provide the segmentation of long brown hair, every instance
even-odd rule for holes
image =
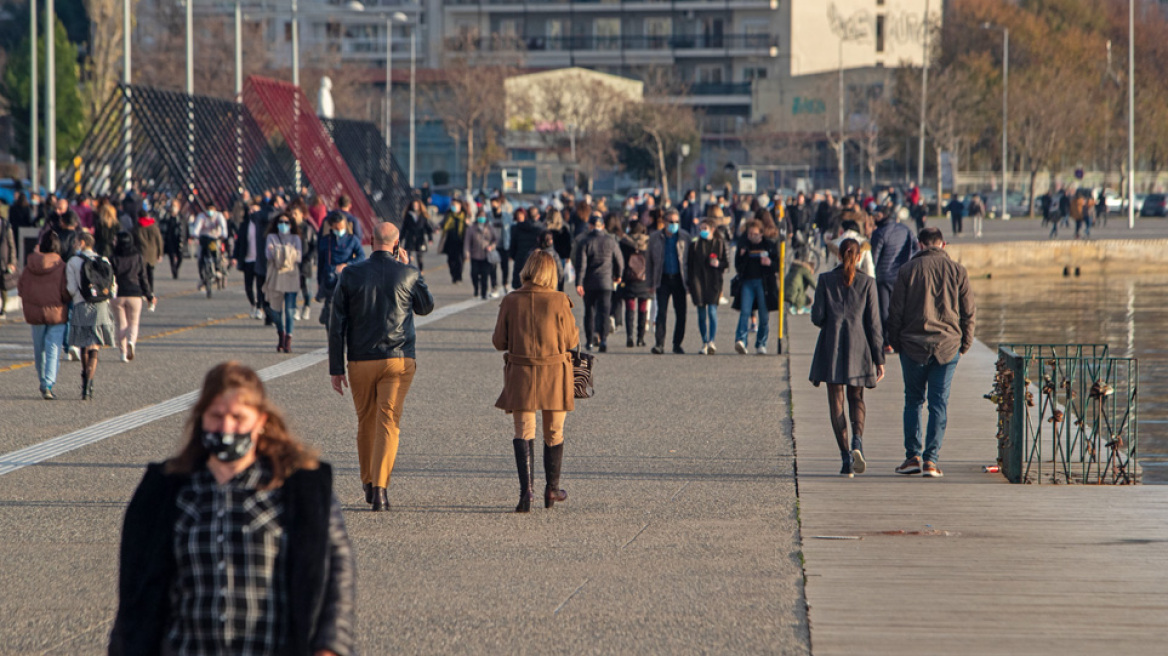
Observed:
[[[844,240],[839,247],[839,255],[841,262],[845,284],[850,287],[854,281],[856,274],[857,266],[861,255],[859,242],[854,239],[849,238]]]
[[[268,417],[262,431],[256,438],[256,452],[269,460],[274,474],[264,489],[280,488],[286,478],[301,469],[312,470],[320,466],[316,452],[299,443],[290,433],[282,413],[267,397],[263,383],[254,370],[236,361],[230,361],[217,365],[206,374],[201,393],[190,414],[184,428],[185,442],[179,453],[165,463],[165,472],[172,474],[189,474],[203,466],[210,454],[202,444],[201,420],[204,413],[218,397],[232,391],[240,391],[242,401]]]

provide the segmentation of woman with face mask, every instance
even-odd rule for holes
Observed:
[[[497,237],[484,210],[480,210],[473,224],[467,228],[464,243],[464,259],[470,259],[472,286],[473,284],[472,297],[480,297],[484,300],[488,298],[489,288],[489,282],[495,266],[490,260],[490,253],[497,248]]]
[[[688,244],[687,271],[688,287],[698,315],[698,325],[703,345],[699,352],[704,355],[716,353],[715,341],[717,330],[717,311],[723,287],[723,273],[729,266],[729,250],[727,244],[718,233],[712,221],[704,220],[699,225],[698,237]]]
[[[464,255],[464,241],[468,220],[468,216],[460,199],[453,199],[443,224],[439,250],[447,256],[448,265],[453,285],[461,282],[462,278]]]
[[[866,413],[863,395],[864,388],[874,388],[884,375],[883,331],[879,314],[878,297],[874,279],[858,269],[862,254],[861,245],[855,239],[845,239],[839,246],[840,266],[819,276],[811,313],[812,323],[820,329],[813,357],[809,379],[816,386],[827,382],[830,419],[842,460],[841,476],[850,477],[866,470],[862,441]],[[848,418],[851,424],[852,434],[850,445],[848,439]],[[844,416],[845,395],[850,416]]]
[[[228,362],[211,369],[185,427],[185,441],[179,453],[167,461],[150,465],[127,507],[121,541],[117,615],[110,637],[109,654],[195,654],[224,653],[354,654],[354,558],[338,502],[333,494],[332,469],[292,436],[282,415],[267,396],[256,372],[236,362]]]
[[[763,236],[763,223],[752,219],[744,224],[743,234],[736,248],[735,264],[739,290],[731,307],[741,310],[736,332],[735,351],[740,354],[746,354],[751,313],[757,309],[758,323],[755,345],[755,354],[766,355],[769,335],[769,312],[779,310],[778,287],[776,274],[780,266],[777,244]]]
[[[300,290],[300,263],[304,252],[298,226],[288,213],[281,213],[277,218],[269,223],[266,238],[267,271],[263,291],[268,301],[268,310],[271,321],[276,324],[278,335],[277,352],[291,353],[291,339],[297,305],[297,294]]]

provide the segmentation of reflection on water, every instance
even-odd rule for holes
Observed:
[[[1139,443],[1145,483],[1168,483],[1168,332],[1162,328],[1168,324],[1168,274],[1112,274],[1076,278],[1054,277],[1032,277],[977,279],[972,282],[978,309],[976,335],[982,341],[995,350],[999,343],[1101,343],[1110,345],[1113,357],[1138,357],[1140,374],[1139,403]]]

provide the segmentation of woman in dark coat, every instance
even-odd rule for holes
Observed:
[[[168,209],[161,218],[159,224],[163,239],[163,250],[168,260],[173,279],[177,279],[185,254],[189,228],[186,218],[183,214],[181,201],[177,198],[171,200]]]
[[[648,231],[642,223],[635,221],[630,224],[630,231],[628,235],[622,236],[618,242],[625,265],[619,290],[625,309],[626,344],[628,348],[645,346],[645,335],[648,317],[649,304],[654,295],[654,291],[647,279],[647,262],[649,242]],[[636,320],[636,340],[634,343],[634,316]]]
[[[839,248],[841,263],[835,270],[820,275],[812,308],[812,322],[821,329],[814,352],[809,381],[818,387],[820,383],[827,383],[830,419],[842,459],[841,475],[851,477],[854,473],[864,473],[866,466],[862,452],[862,439],[865,419],[864,388],[875,388],[885,373],[882,331],[875,280],[856,269],[862,254],[859,243],[853,239],[844,239]],[[850,449],[847,434],[847,421],[844,416],[845,392],[852,429]]]
[[[184,445],[175,458],[149,465],[126,510],[121,543],[117,609],[108,651],[113,656],[196,653],[274,653],[305,656],[328,653],[345,656],[355,653],[355,594],[353,553],[333,486],[333,470],[292,436],[280,411],[267,396],[257,373],[236,362],[219,364],[206,375],[201,394],[186,423]]]
[[[410,203],[402,218],[401,229],[401,246],[410,254],[411,264],[415,264],[420,271],[424,271],[423,256],[433,242],[433,228],[429,220],[425,209],[420,200],[414,199]]]
[[[452,279],[452,283],[457,284],[462,281],[465,231],[469,220],[469,216],[460,199],[453,199],[443,224],[441,241],[439,250],[447,256],[448,267]]]
[[[511,232],[510,255],[513,262],[513,270],[512,289],[518,289],[522,284],[520,276],[522,269],[531,253],[539,249],[540,238],[546,226],[530,217],[535,215],[534,207],[531,216],[521,208],[515,211]]]
[[[693,302],[698,312],[698,324],[703,344],[700,354],[716,354],[715,340],[717,331],[717,311],[723,288],[724,272],[729,266],[729,250],[727,244],[716,231],[711,221],[705,219],[700,225],[698,238],[690,242],[686,265],[686,275]]]

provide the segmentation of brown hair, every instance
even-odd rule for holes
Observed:
[[[520,280],[525,283],[529,283],[536,286],[548,288],[555,288],[558,281],[558,270],[552,256],[545,251],[538,250],[531,253],[520,274]]]
[[[839,256],[842,264],[843,274],[846,286],[850,287],[853,283],[856,275],[857,266],[861,255],[859,242],[854,239],[849,238],[844,240],[839,247]]]
[[[165,471],[170,474],[190,474],[203,465],[210,455],[202,443],[201,428],[202,415],[218,397],[232,391],[241,391],[241,400],[267,416],[263,431],[256,438],[256,452],[269,460],[273,474],[265,489],[279,488],[286,479],[298,470],[314,470],[320,465],[317,454],[292,437],[282,414],[266,395],[263,383],[254,370],[236,361],[229,361],[216,366],[207,373],[200,396],[192,409],[184,428],[185,442],[179,453],[165,463]]]

